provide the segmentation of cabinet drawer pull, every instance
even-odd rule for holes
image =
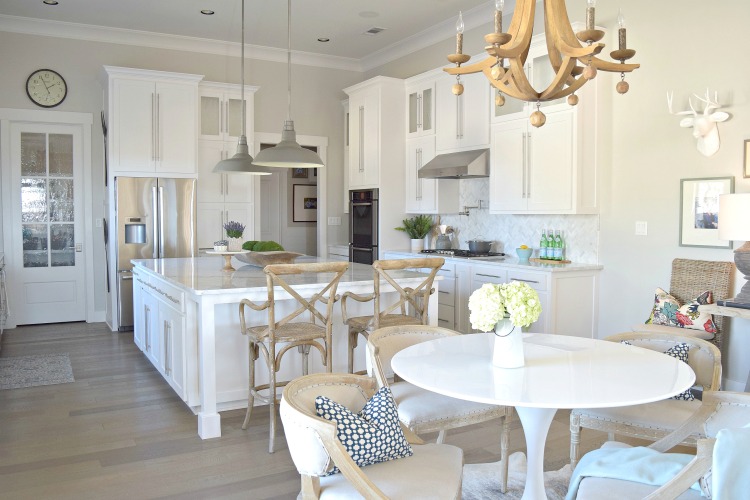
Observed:
[[[501,279],[501,276],[493,275],[478,273],[477,272],[476,276],[479,276],[492,278]]]
[[[540,282],[541,281],[533,280],[518,278],[511,277],[510,276],[509,281],[517,281],[529,283],[539,284]]]

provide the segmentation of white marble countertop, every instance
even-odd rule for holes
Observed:
[[[192,294],[201,295],[231,292],[254,292],[266,290],[266,277],[261,267],[246,265],[229,272],[222,270],[224,261],[222,257],[200,257],[192,258],[145,259],[132,260],[136,270],[140,269]],[[373,268],[369,265],[350,263],[350,267],[339,282],[339,289],[365,285],[372,289],[373,277]],[[424,278],[424,274],[411,271],[396,271],[391,273],[397,281],[410,280],[420,283]],[[319,283],[312,275],[289,276],[287,282],[293,286],[313,285]],[[311,256],[297,258],[295,263],[316,262],[325,262],[329,260]]]
[[[446,262],[459,263],[487,266],[496,266],[526,270],[559,272],[601,270],[604,266],[597,264],[578,263],[562,264],[550,264],[535,262],[528,262],[522,263],[515,257],[508,254],[503,257],[469,258],[452,257],[444,255],[434,254],[414,253],[408,250],[386,250],[386,253],[396,253],[400,255],[411,257],[440,257],[445,258]]]

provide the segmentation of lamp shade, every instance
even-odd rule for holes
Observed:
[[[253,164],[253,157],[249,155],[249,151],[245,135],[240,137],[236,154],[229,158],[219,161],[214,168],[212,172],[219,173],[223,172],[232,173],[242,173],[254,175],[270,175],[274,172],[266,167]]]
[[[286,120],[284,126],[281,136],[281,141],[274,147],[265,149],[259,152],[254,161],[254,164],[267,167],[303,168],[319,168],[324,166],[323,162],[316,153],[299,145],[296,140],[296,134],[292,120]]]
[[[719,196],[718,238],[722,240],[735,241],[750,241],[750,193],[739,193],[735,194],[727,194]]]

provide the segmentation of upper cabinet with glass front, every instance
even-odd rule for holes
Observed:
[[[533,36],[528,56],[526,60],[525,71],[528,79],[534,89],[539,92],[547,88],[556,76],[549,60],[544,33]],[[492,87],[493,92],[492,103],[492,122],[497,123],[524,117],[536,110],[536,104],[526,102],[504,95],[505,99],[504,104],[498,106],[496,89]],[[569,108],[565,97],[551,101],[540,103],[540,108],[549,108],[548,111],[555,111]],[[574,32],[578,30],[574,24]],[[506,59],[505,65],[509,64]]]
[[[407,138],[413,138],[435,134],[435,84],[437,76],[442,72],[435,70],[411,79],[406,80],[406,98],[407,120]]]
[[[201,82],[199,86],[200,100],[200,138],[220,140],[236,142],[242,132],[242,114],[243,98],[241,85],[212,82]],[[252,143],[254,116],[254,94],[259,87],[244,85],[244,100],[246,108],[246,134],[249,143]]]

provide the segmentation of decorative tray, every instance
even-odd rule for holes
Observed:
[[[238,260],[244,263],[256,266],[263,267],[270,264],[282,264],[293,263],[297,257],[303,256],[303,254],[293,252],[281,251],[255,252],[251,251],[249,252],[233,256]]]

